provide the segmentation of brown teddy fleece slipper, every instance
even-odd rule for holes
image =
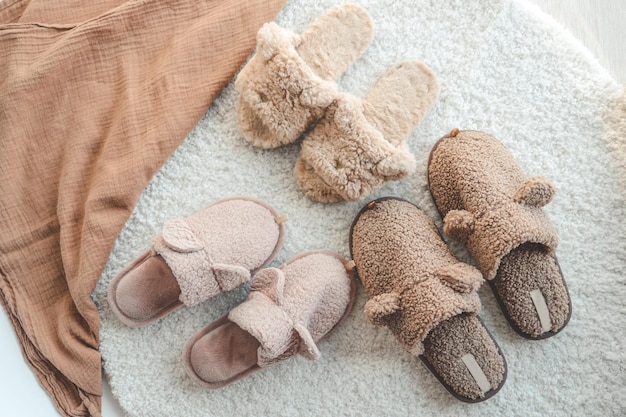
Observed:
[[[436,77],[428,67],[417,61],[404,61],[393,66],[381,77],[363,100],[346,93],[339,94],[320,121],[303,142],[301,152],[297,161],[294,174],[300,188],[309,198],[322,202],[334,202],[344,200],[355,201],[361,199],[382,186],[386,181],[401,179],[415,170],[415,160],[406,142],[408,136],[435,103],[438,92]]]
[[[235,85],[240,95],[238,109],[239,126],[246,140],[256,147],[273,148],[294,142],[316,120],[322,116],[326,108],[334,100],[336,93],[335,80],[364,52],[373,35],[373,25],[369,14],[360,6],[348,4],[334,7],[318,18],[301,34],[296,34],[272,22],[266,24],[258,31],[256,52],[237,77]]]
[[[188,375],[198,384],[206,388],[215,389],[228,385],[256,371],[299,354],[309,359],[317,359],[321,355],[315,343],[330,333],[350,313],[355,297],[355,281],[348,262],[336,253],[328,251],[310,251],[291,259],[279,268],[267,268],[260,271],[253,278],[250,292],[246,300],[227,314],[197,332],[186,344],[183,356]]]
[[[153,322],[183,305],[192,306],[225,291],[231,290],[248,281],[252,273],[266,265],[273,259],[283,244],[285,216],[279,216],[275,209],[263,201],[249,197],[232,197],[215,202],[187,218],[170,220],[165,223],[161,234],[154,238],[150,249],[114,277],[109,285],[108,294],[109,305],[121,322],[132,327],[139,327]]]
[[[498,345],[477,315],[480,309],[480,302],[477,291],[483,280],[480,272],[470,265],[458,261],[449,251],[432,220],[421,210],[411,203],[395,198],[382,198],[371,202],[364,207],[353,222],[350,238],[350,246],[357,273],[370,297],[365,306],[365,313],[373,324],[387,326],[408,352],[420,358],[449,392],[464,402],[479,402],[491,397],[503,387],[506,377],[506,362]]]
[[[512,156],[501,143],[491,136],[481,132],[456,130],[439,140],[432,150],[428,166],[429,187],[436,205],[444,219],[444,231],[446,235],[465,244],[484,277],[490,284],[508,321],[519,334],[529,339],[540,339],[552,336],[564,328],[571,315],[571,302],[563,276],[555,254],[557,243],[556,231],[542,207],[551,201],[555,190],[552,184],[543,177],[527,177]]]

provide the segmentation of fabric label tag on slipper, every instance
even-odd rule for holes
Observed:
[[[472,354],[469,353],[462,356],[462,360],[470,373],[483,393],[490,391],[492,388],[485,374],[477,362],[475,358]]]
[[[549,311],[544,297],[540,290],[529,291],[534,305],[539,317],[542,329],[545,332],[552,330],[552,323],[549,315]]]

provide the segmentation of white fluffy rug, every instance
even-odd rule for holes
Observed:
[[[264,152],[249,146],[238,132],[236,121],[237,94],[231,82],[194,130],[147,187],[115,245],[94,296],[102,317],[101,352],[112,390],[130,416],[339,416],[514,416],[617,416],[626,414],[626,305],[626,227],[624,173],[624,130],[606,132],[605,120],[612,100],[622,93],[621,88],[581,45],[548,17],[526,2],[503,0],[464,1],[358,0],[371,14],[376,28],[372,45],[338,82],[342,90],[363,96],[385,70],[400,59],[419,59],[431,67],[438,76],[441,92],[437,105],[408,139],[417,160],[418,172],[404,180],[389,184],[363,202],[325,205],[310,201],[297,190],[291,173],[301,144]],[[486,284],[480,291],[484,321],[499,343],[508,361],[508,381],[494,398],[479,404],[463,404],[452,397],[418,359],[406,353],[388,330],[370,325],[362,311],[367,296],[359,283],[356,306],[344,324],[318,345],[323,357],[314,363],[297,356],[220,390],[206,391],[194,385],[184,371],[181,353],[185,341],[198,329],[229,310],[246,296],[246,288],[227,293],[193,308],[182,309],[143,329],[129,329],[115,319],[106,301],[106,287],[113,275],[145,250],[166,219],[188,215],[217,199],[234,195],[249,195],[261,198],[289,216],[285,245],[272,265],[276,265],[307,249],[328,248],[348,256],[348,231],[354,216],[367,200],[388,195],[399,196],[418,204],[441,224],[427,189],[426,162],[433,142],[454,128],[485,130],[501,140],[528,174],[549,176],[560,191],[547,209],[559,232],[560,244],[557,253],[573,299],[573,317],[563,333],[541,342],[525,340],[511,330]],[[290,0],[276,22],[297,32],[339,0]],[[468,262],[467,254],[454,245],[455,253]]]

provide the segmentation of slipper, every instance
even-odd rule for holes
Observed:
[[[475,131],[460,131],[456,129],[436,143],[431,152],[428,167],[429,187],[436,205],[444,220],[444,234],[465,244],[484,277],[489,283],[508,321],[519,334],[529,339],[540,339],[553,336],[565,327],[571,315],[571,300],[555,252],[557,245],[557,232],[542,207],[550,202],[555,192],[553,185],[544,177],[527,177],[512,156],[499,141],[487,134]]]
[[[308,359],[318,359],[321,355],[315,343],[330,333],[349,313],[355,298],[355,280],[345,259],[331,251],[310,251],[291,259],[279,268],[267,268],[260,271],[253,278],[250,292],[246,300],[231,311],[199,331],[189,339],[185,347],[183,356],[187,372],[196,383],[206,388],[217,389],[232,383],[256,371],[299,354]]]
[[[216,201],[186,219],[173,219],[166,222],[160,235],[153,239],[151,248],[115,276],[109,285],[108,298],[112,310],[121,322],[131,327],[139,327],[153,322],[183,305],[191,306],[206,300],[222,292],[231,290],[248,281],[252,273],[268,264],[278,252],[283,242],[285,216],[280,217],[274,208],[260,200],[248,197],[234,197]]]
[[[406,142],[408,136],[435,103],[438,92],[436,77],[430,69],[420,62],[403,61],[390,68],[378,81],[366,97],[362,100],[348,94],[340,94],[302,144],[302,150],[297,160],[294,175],[301,190],[311,199],[322,202],[353,201],[359,200],[384,185],[387,181],[400,179],[415,171],[415,160]]]
[[[350,239],[351,253],[356,266],[356,271],[370,298],[365,305],[366,316],[373,324],[387,327],[410,354],[418,356],[448,391],[457,398],[466,402],[478,402],[489,398],[499,391],[506,379],[506,362],[498,345],[477,315],[481,306],[477,291],[483,280],[479,271],[470,265],[460,262],[451,254],[433,222],[423,211],[407,201],[394,198],[382,198],[371,202],[362,209],[352,224]]]
[[[337,93],[335,81],[365,50],[373,37],[373,24],[367,11],[356,5],[348,4],[333,7],[319,17],[300,35],[278,26],[275,22],[266,23],[258,32],[256,52],[239,74],[234,84],[240,95],[238,107],[238,123],[244,138],[253,146],[269,149],[292,143],[315,121],[320,118]]]

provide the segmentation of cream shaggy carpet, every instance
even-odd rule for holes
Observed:
[[[102,317],[101,352],[112,390],[129,416],[171,417],[204,416],[411,416],[617,416],[626,414],[626,353],[626,233],[625,107],[621,88],[580,44],[543,13],[525,1],[495,0],[468,1],[358,0],[371,14],[376,28],[372,45],[339,81],[340,89],[363,96],[385,70],[400,59],[419,59],[431,67],[439,78],[441,93],[436,106],[408,139],[419,166],[415,175],[386,186],[363,202],[325,205],[310,201],[297,190],[291,173],[301,144],[267,152],[250,147],[243,139],[236,126],[236,93],[231,82],[186,140],[148,185],[115,245],[94,296]],[[359,284],[356,306],[344,324],[318,345],[323,356],[316,363],[297,357],[269,368],[216,392],[195,387],[184,371],[181,353],[185,341],[198,329],[229,310],[246,296],[246,287],[223,295],[193,308],[182,309],[143,329],[129,329],[115,319],[106,301],[106,286],[115,273],[144,251],[167,218],[187,216],[212,201],[232,195],[249,195],[261,198],[289,216],[285,245],[272,266],[308,249],[329,248],[348,256],[348,231],[353,218],[367,200],[388,195],[403,197],[421,206],[441,224],[426,187],[426,165],[429,152],[436,139],[455,128],[485,130],[501,140],[528,174],[548,176],[560,190],[547,209],[559,232],[560,244],[557,253],[572,296],[573,316],[567,328],[554,338],[537,342],[520,338],[508,325],[486,284],[480,291],[484,321],[499,343],[508,361],[508,381],[494,398],[479,404],[463,404],[452,397],[418,359],[406,354],[388,330],[370,325],[362,311],[367,296]],[[297,32],[339,0],[290,0],[276,22]],[[468,255],[455,245],[455,252],[465,261]]]

